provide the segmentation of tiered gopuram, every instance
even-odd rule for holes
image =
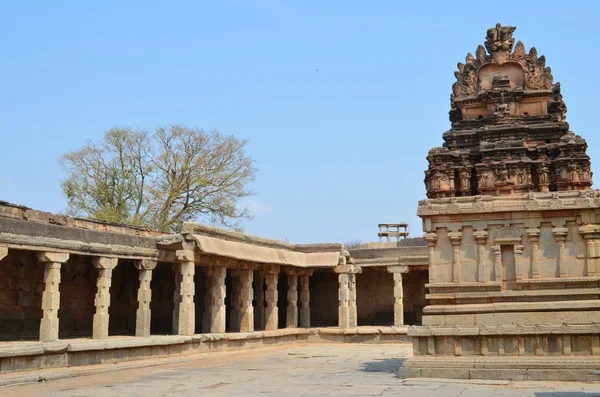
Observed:
[[[403,376],[518,379],[595,380],[594,369],[600,369],[600,317],[599,262],[600,256],[599,193],[591,189],[592,176],[585,140],[571,132],[565,118],[566,106],[544,58],[533,47],[527,52],[523,43],[513,41],[514,28],[498,24],[487,31],[485,45],[477,48],[475,56],[468,54],[465,63],[459,63],[451,99],[450,119],[453,127],[443,135],[444,145],[429,152],[425,182],[429,199],[420,202],[418,209],[429,246],[429,285],[428,304],[423,311],[423,326],[410,327],[415,357],[407,361],[400,371]]]

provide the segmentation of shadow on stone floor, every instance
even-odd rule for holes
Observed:
[[[398,368],[402,366],[405,360],[404,358],[400,358],[396,359],[384,359],[363,363],[360,370],[363,372],[368,372],[393,373],[397,373]]]

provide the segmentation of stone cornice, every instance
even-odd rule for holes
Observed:
[[[505,196],[489,196],[485,195],[431,199],[423,200],[419,202],[417,214],[422,217],[437,215],[470,214],[496,212],[523,211],[544,211],[570,209],[600,209],[600,191],[594,190],[585,190],[583,191],[572,191],[541,193],[537,192],[533,193],[509,195]]]

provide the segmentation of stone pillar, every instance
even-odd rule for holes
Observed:
[[[503,276],[502,271],[501,250],[501,246],[497,245],[491,247],[492,249],[493,254],[494,258],[494,265],[495,281],[498,282],[502,282],[502,278]]]
[[[58,311],[60,306],[60,295],[59,288],[61,277],[61,264],[66,262],[69,258],[69,253],[45,252],[39,252],[37,255],[38,260],[45,264],[44,280],[45,286],[42,296],[42,305],[43,315],[40,325],[40,341],[45,342],[54,341],[58,339],[59,327]]]
[[[349,297],[349,328],[357,328],[357,306],[356,283],[356,273],[353,272],[348,275]]]
[[[477,252],[478,274],[478,281],[481,283],[485,283],[489,281],[485,246],[487,239],[488,235],[487,231],[483,230],[478,230],[474,232],[474,236],[477,244]]]
[[[460,246],[462,238],[462,232],[449,232],[448,237],[453,247],[453,259],[452,263],[453,273],[453,282],[460,283],[462,277],[461,273],[460,252]]]
[[[565,242],[568,234],[568,229],[563,227],[555,227],[552,231],[556,239],[556,241],[559,246],[558,267],[560,278],[568,278],[567,271],[567,266],[566,259],[567,259]]]
[[[349,255],[342,255],[340,258],[339,265],[334,268],[334,272],[338,274],[339,287],[338,294],[339,303],[338,312],[338,326],[341,328],[351,328],[356,327],[357,323],[356,308],[356,289],[355,274],[359,272],[360,268],[351,264],[347,264]]]
[[[157,267],[157,261],[144,259],[145,260],[136,260],[134,263],[135,267],[139,270],[139,285],[137,297],[138,301],[138,307],[136,313],[136,323],[135,336],[142,337],[149,337],[151,334],[151,311],[150,306],[152,294],[151,288],[152,272]]]
[[[279,271],[280,269],[279,265],[271,265],[267,271],[265,277],[266,287],[265,296],[266,304],[267,304],[265,312],[265,330],[276,330],[278,327],[278,309],[277,305],[278,299],[278,292],[277,288]]]
[[[526,229],[526,233],[529,238],[531,245],[531,260],[530,264],[531,268],[531,274],[533,279],[539,279],[540,277],[539,251],[538,245],[540,233],[540,229],[536,228],[530,228]]]
[[[230,300],[230,307],[227,308],[230,314],[230,318],[229,327],[231,332],[240,332],[240,319],[241,301],[240,280],[239,273],[238,269],[231,269],[230,274],[231,283]]]
[[[309,271],[300,276],[299,275],[300,291],[300,327],[306,328],[310,328],[310,299],[309,278],[313,271]]]
[[[240,286],[240,298],[241,302],[240,311],[240,332],[254,332],[254,309],[252,304],[253,298],[253,277],[254,273],[252,268],[250,267],[239,270]]]
[[[286,328],[298,328],[298,275],[294,273],[288,275],[288,286],[287,301],[286,324]]]
[[[393,273],[394,283],[394,326],[400,326],[404,325],[404,315],[403,294],[402,277],[402,273]]]
[[[92,258],[93,265],[98,269],[97,286],[97,291],[95,297],[95,305],[96,311],[93,317],[93,330],[92,339],[103,339],[108,337],[109,325],[110,288],[112,281],[112,272],[118,263],[118,258],[100,257]]]
[[[8,249],[9,248],[0,246],[0,260],[4,259],[8,254]]]
[[[212,298],[213,274],[213,269],[210,267],[204,267],[204,273],[205,277],[204,279],[205,283],[204,300],[204,308],[202,316],[202,333],[210,333],[211,326],[211,322]]]
[[[195,307],[194,303],[195,287],[194,275],[195,273],[195,258],[194,251],[190,250],[177,250],[176,257],[179,262],[178,268],[180,285],[178,289],[179,299],[177,322],[177,335],[193,335],[195,332]]]
[[[224,266],[220,266],[216,267],[213,267],[212,284],[211,288],[212,306],[210,312],[210,333],[224,333],[226,329],[226,310],[225,303],[226,291],[225,280],[227,272],[227,268]]]
[[[338,314],[338,328],[349,328],[350,319],[349,318],[350,315],[349,310],[349,288],[348,273],[339,273],[338,278],[339,286],[338,297],[339,301]]]
[[[408,267],[405,265],[398,266],[388,266],[387,271],[393,274],[394,284],[394,326],[404,326],[404,312],[403,295],[402,274],[408,272]]]
[[[425,233],[425,239],[427,242],[428,248],[429,270],[429,282],[433,284],[439,281],[437,275],[434,261],[435,247],[437,239],[437,233]]]
[[[255,318],[255,323],[258,329],[265,329],[265,293],[264,289],[265,281],[263,274],[259,271],[257,274],[254,292],[255,294],[255,300],[256,304],[254,308]]]

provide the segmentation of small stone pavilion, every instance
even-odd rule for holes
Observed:
[[[485,47],[480,45],[474,55],[468,54],[464,63],[459,63],[451,100],[450,120],[453,127],[443,135],[444,145],[429,152],[425,181],[428,199],[419,202],[418,215],[422,218],[428,249],[429,262],[428,305],[423,309],[422,326],[410,327],[415,357],[407,361],[400,370],[402,376],[552,380],[597,380],[594,369],[600,369],[600,192],[593,190],[587,145],[584,139],[570,131],[565,118],[566,106],[545,59],[534,47],[527,51],[523,43],[513,41],[514,27],[498,25],[487,31]]]
[[[297,342],[355,342],[406,341],[407,324],[420,324],[427,277],[427,248],[423,239],[405,239],[395,248],[380,246],[356,250],[356,259],[340,244],[295,245],[193,223],[184,223],[181,234],[171,235],[149,230],[57,215],[0,202],[0,373],[30,369],[98,364],[188,352],[238,349]]]

